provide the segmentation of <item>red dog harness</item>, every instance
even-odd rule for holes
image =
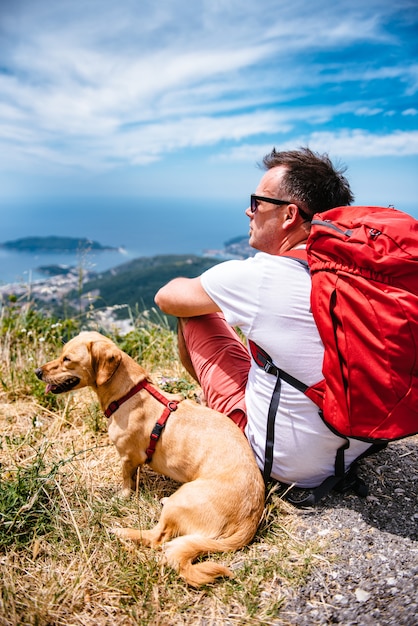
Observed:
[[[165,397],[154,387],[144,379],[136,385],[124,396],[118,400],[112,401],[108,407],[104,412],[105,416],[109,418],[121,405],[141,390],[145,388],[152,396],[165,406],[163,413],[155,425],[151,433],[149,445],[146,451],[147,456],[146,463],[150,463],[153,455],[155,451],[156,445],[161,435],[163,429],[171,413],[177,409],[179,401],[169,400]]]

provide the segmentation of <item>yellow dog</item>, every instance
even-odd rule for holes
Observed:
[[[96,392],[102,408],[109,419],[108,435],[121,457],[124,495],[129,495],[134,486],[138,468],[145,463],[157,472],[184,484],[165,501],[158,524],[152,530],[139,530],[128,528],[117,528],[112,531],[121,537],[154,547],[163,545],[166,560],[190,585],[197,586],[213,582],[218,576],[232,576],[232,572],[221,564],[211,561],[193,563],[199,555],[240,549],[252,539],[257,529],[263,511],[265,490],[262,478],[247,440],[237,426],[226,416],[189,400],[160,391],[152,383],[144,369],[106,337],[96,332],[83,332],[65,344],[61,356],[36,370],[37,377],[47,384],[46,391],[58,394],[88,386]]]

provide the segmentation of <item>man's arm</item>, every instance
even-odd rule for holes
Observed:
[[[211,299],[203,288],[199,277],[191,279],[189,278],[180,277],[174,279],[161,288],[157,293],[155,297],[155,301],[158,306],[164,313],[178,317],[192,317],[220,311],[216,303]]]

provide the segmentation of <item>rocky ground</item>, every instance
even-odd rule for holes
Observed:
[[[325,547],[322,553],[325,561],[320,561],[303,589],[299,590],[288,602],[281,614],[281,620],[277,624],[290,624],[297,626],[336,624],[347,626],[418,626],[418,436],[394,443],[374,457],[362,461],[359,473],[369,485],[368,498],[333,493],[313,509],[300,512],[301,522],[299,533],[302,539],[317,540]]]

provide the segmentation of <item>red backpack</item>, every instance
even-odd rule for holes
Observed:
[[[407,214],[392,208],[344,206],[332,209],[314,216],[306,250],[292,250],[285,255],[302,261],[307,258],[312,280],[311,307],[325,350],[323,364],[324,379],[311,388],[279,369],[272,373],[300,389],[320,407],[323,420],[336,434],[379,444],[418,433],[418,221]],[[250,343],[251,351],[257,363],[268,371],[269,363],[275,367],[268,355],[254,344]]]
[[[308,261],[312,278],[311,307],[325,350],[323,365],[324,383],[323,416],[327,424],[339,434],[372,442],[394,440],[418,433],[418,221],[406,214],[391,208],[349,206],[336,208],[315,216],[307,246]]]

